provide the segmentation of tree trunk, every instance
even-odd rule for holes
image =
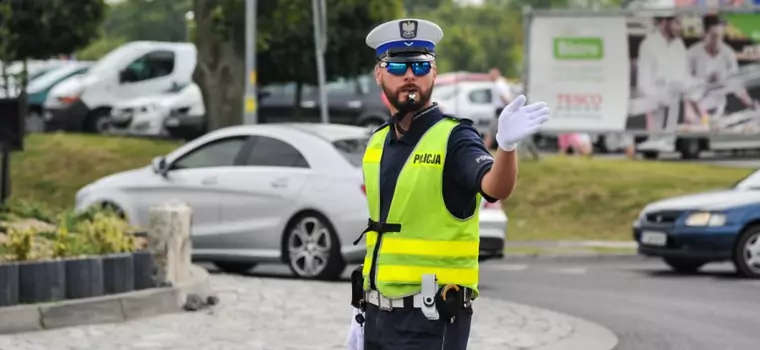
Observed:
[[[10,62],[5,61],[5,57],[3,57],[3,61],[1,65],[2,71],[2,81],[3,89],[5,97],[9,97],[10,93],[9,92],[9,88],[8,83],[9,85],[9,79],[7,71],[7,64]]]
[[[246,77],[244,59],[235,49],[234,33],[228,33],[227,39],[212,29],[212,12],[218,2],[214,0],[194,0],[194,12],[196,24],[196,45],[198,52],[197,63],[193,78],[202,91],[209,131],[229,126],[242,124],[243,116],[243,101]],[[231,27],[230,32],[235,30]]]
[[[303,84],[297,81],[294,97],[293,111],[292,118],[293,121],[300,121],[301,111],[301,104],[302,98]]]

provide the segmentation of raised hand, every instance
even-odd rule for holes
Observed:
[[[525,138],[534,134],[540,130],[542,125],[549,120],[549,108],[545,102],[538,102],[525,106],[526,96],[520,95],[516,99],[503,109],[498,119],[497,132],[495,138],[500,148],[505,151],[511,151],[515,149],[518,142]]]

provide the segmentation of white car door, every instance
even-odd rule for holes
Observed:
[[[165,92],[170,90],[177,79],[175,72],[177,62],[177,58],[174,51],[164,49],[150,52],[136,59],[119,72],[119,83],[112,92],[112,95],[117,96],[121,99],[133,98]]]
[[[203,246],[205,241],[212,240],[218,231],[220,216],[220,191],[218,185],[222,175],[235,169],[235,164],[248,138],[247,136],[235,136],[210,141],[184,154],[168,164],[169,170],[165,178],[149,192],[145,192],[140,195],[138,207],[147,211],[152,206],[171,199],[178,199],[187,203],[193,209],[191,234],[194,243]]]
[[[264,257],[279,258],[284,224],[296,209],[295,203],[300,200],[299,195],[310,173],[309,165],[300,152],[287,142],[277,138],[265,136],[253,136],[249,148],[245,150],[242,159],[242,166],[222,175],[219,187],[221,191],[221,214],[220,233],[224,237],[216,242],[219,249],[224,249],[225,253],[229,254],[237,250],[242,254]]]

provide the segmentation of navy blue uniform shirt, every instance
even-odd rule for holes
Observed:
[[[478,132],[469,120],[461,119],[461,123],[452,130],[449,139],[443,173],[443,198],[446,206],[453,216],[463,219],[473,216],[476,206],[481,203],[475,203],[476,196],[479,191],[488,202],[496,202],[481,190],[481,182],[483,177],[490,169],[493,163],[493,158],[486,148]],[[389,211],[391,202],[400,173],[406,161],[425,132],[437,122],[448,117],[442,114],[436,104],[422,111],[416,116],[408,130],[398,139],[392,124],[386,138],[380,165],[380,222],[385,222]]]

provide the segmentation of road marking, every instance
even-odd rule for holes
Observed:
[[[549,269],[547,270],[553,273],[570,274],[584,274],[588,271],[588,267],[570,267],[566,268],[555,268]]]
[[[496,265],[487,265],[492,269],[504,271],[523,271],[527,269],[529,265],[521,264],[500,264]]]
[[[490,270],[494,270],[510,272],[520,272],[528,270],[529,268],[533,271],[537,272],[563,274],[585,274],[589,268],[580,266],[578,267],[552,267],[536,266],[532,266],[525,264],[498,264],[496,265],[486,265],[483,267]]]

